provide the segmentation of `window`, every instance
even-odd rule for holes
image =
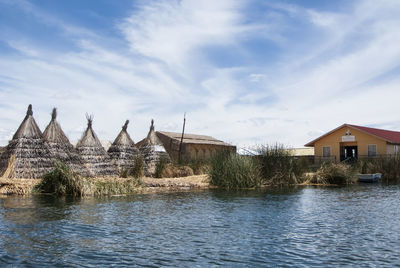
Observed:
[[[322,154],[323,152],[322,156],[325,157],[330,157],[331,155],[331,147],[323,147],[322,150],[323,148]]]
[[[394,152],[395,154],[399,154],[399,145],[394,145]]]
[[[368,158],[369,157],[373,157],[377,156],[377,145],[367,145]]]

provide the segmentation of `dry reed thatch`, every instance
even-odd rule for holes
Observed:
[[[112,165],[111,160],[109,156],[101,144],[101,143],[92,128],[93,116],[86,115],[88,122],[87,128],[83,134],[76,146],[76,148],[83,159],[85,166],[89,169],[91,176],[116,176],[117,174],[116,168]]]
[[[151,126],[148,134],[146,138],[139,143],[139,149],[144,159],[145,165],[145,176],[151,176],[155,175],[157,163],[162,159],[170,163],[170,157],[161,141],[157,136],[155,132],[154,125],[154,121],[152,118],[151,122]]]
[[[3,195],[29,195],[34,187],[39,183],[41,182],[41,179],[16,179],[0,178],[0,196]]]
[[[6,146],[4,147],[0,147],[0,160],[3,154],[6,150],[7,147]]]
[[[53,108],[51,121],[50,122],[43,133],[43,138],[47,143],[50,151],[54,160],[60,161],[64,163],[70,167],[73,171],[83,176],[89,176],[90,174],[89,170],[85,167],[84,162],[82,158],[77,151],[73,146],[63,131],[60,125],[56,120],[57,114],[56,108]]]
[[[51,170],[53,166],[53,162],[50,151],[43,137],[42,133],[33,117],[32,105],[30,104],[28,107],[27,113],[23,121],[0,157],[0,176],[7,178],[25,178],[29,179],[42,177],[43,175]]]
[[[134,168],[136,159],[140,156],[140,152],[131,138],[127,131],[128,124],[130,123],[127,119],[119,134],[114,141],[108,150],[108,153],[114,165],[116,165],[120,174],[125,171],[132,170]]]

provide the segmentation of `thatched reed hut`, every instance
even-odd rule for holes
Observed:
[[[134,169],[135,162],[141,154],[133,141],[127,131],[128,124],[130,123],[127,119],[119,134],[114,141],[108,150],[108,153],[114,165],[117,166],[118,172],[120,173]]]
[[[146,138],[139,142],[137,144],[142,155],[144,160],[145,168],[145,176],[151,176],[155,174],[157,164],[160,160],[164,160],[168,162],[171,161],[170,157],[165,148],[163,144],[157,136],[155,132],[154,124],[154,120],[152,118],[150,129],[148,134]]]
[[[90,174],[89,170],[86,167],[82,158],[77,151],[73,146],[63,131],[60,125],[56,120],[57,114],[56,108],[53,108],[51,121],[50,122],[43,133],[43,139],[47,142],[48,146],[53,158],[66,164],[75,172],[80,174],[84,176],[89,176]]]
[[[52,169],[54,163],[53,162],[50,151],[43,137],[42,133],[33,117],[32,105],[29,105],[25,118],[14,135],[12,139],[6,147],[0,157],[0,176],[8,178],[39,178]]]
[[[111,160],[92,128],[92,123],[93,119],[91,116],[87,116],[88,123],[87,128],[78,142],[76,147],[91,175],[92,176],[113,176],[117,175],[116,167],[112,165]]]

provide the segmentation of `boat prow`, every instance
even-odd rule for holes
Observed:
[[[358,174],[358,181],[361,182],[369,182],[367,183],[378,182],[381,178],[382,174],[380,173],[377,173],[373,174]]]

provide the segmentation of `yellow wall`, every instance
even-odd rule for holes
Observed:
[[[340,161],[340,148],[341,144],[344,146],[358,146],[358,156],[368,156],[367,146],[368,144],[372,145],[373,144],[377,144],[377,154],[387,154],[387,142],[371,135],[365,133],[353,128],[346,126],[344,126],[315,142],[314,147],[315,156],[322,157],[323,153],[322,154],[323,147],[327,146],[331,146],[331,156],[336,156],[336,161]],[[347,130],[350,130],[352,136],[355,136],[355,142],[342,143],[342,136],[345,136]]]

